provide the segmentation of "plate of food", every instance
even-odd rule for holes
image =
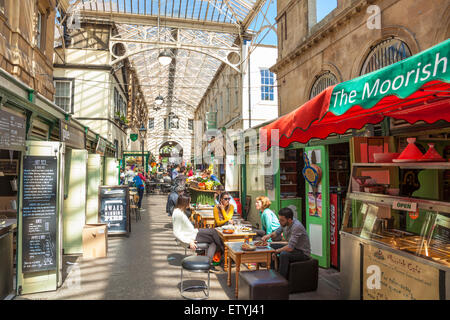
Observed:
[[[241,227],[241,231],[244,232],[248,232],[252,230],[250,227]]]
[[[254,244],[257,248],[261,248],[269,246],[267,245],[269,244],[265,241],[260,240],[253,243],[253,246]]]
[[[241,249],[245,251],[252,251],[256,250],[256,246],[255,245],[247,244],[249,243],[244,243],[243,245],[242,243]]]
[[[234,229],[224,229],[221,231],[225,234],[233,234],[234,233]]]

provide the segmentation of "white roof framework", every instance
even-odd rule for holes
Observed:
[[[221,63],[225,63],[239,72],[242,59],[240,42],[239,38],[244,35],[266,0],[71,0],[73,14],[79,14],[82,20],[113,22],[116,26],[118,33],[110,37],[110,50],[114,58],[113,65],[128,57],[136,71],[148,106],[154,106],[155,99],[159,94],[164,97],[166,107],[191,107],[195,109],[206,91]],[[165,49],[169,51],[174,58],[169,66],[161,66],[157,58],[160,52]],[[117,51],[115,47],[119,42],[125,51],[123,55],[116,55]]]

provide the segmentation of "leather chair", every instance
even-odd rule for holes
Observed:
[[[239,300],[289,300],[289,285],[287,280],[277,272],[273,270],[257,270],[255,271],[248,271],[240,272],[239,277]]]
[[[318,282],[318,260],[311,258],[309,260],[297,262],[291,262],[289,265],[288,273],[289,293],[295,293],[313,291],[317,290]]]
[[[207,256],[188,256],[182,260],[181,276],[180,289],[181,296],[187,299],[196,300],[203,300],[209,298],[210,278],[210,274],[211,264]],[[207,285],[194,285],[187,287],[183,287],[183,270],[200,273],[208,273],[208,280]],[[200,297],[196,298],[194,297],[189,297],[184,294],[186,291],[195,290],[201,289],[204,293],[204,297]]]

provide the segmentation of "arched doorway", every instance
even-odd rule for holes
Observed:
[[[159,154],[161,162],[166,166],[166,165],[171,164],[178,164],[182,162],[183,156],[183,150],[182,146],[178,143],[174,141],[167,141],[162,144],[159,149]]]

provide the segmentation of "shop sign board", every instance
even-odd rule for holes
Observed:
[[[23,227],[22,242],[23,246],[22,257],[22,269],[23,273],[42,271],[55,270],[57,266],[56,244],[57,212],[56,198],[57,194],[57,158],[50,156],[25,156],[23,164],[23,194],[22,207]]]
[[[106,141],[103,139],[99,137],[98,140],[96,149],[96,153],[104,154],[106,150]]]
[[[99,223],[107,224],[108,230],[108,234],[127,234],[130,232],[129,205],[129,186],[99,186]]]
[[[398,210],[413,212],[416,212],[417,210],[417,203],[406,201],[400,201],[397,200],[393,201],[393,209]]]
[[[85,149],[85,140],[86,142],[85,136],[85,132],[73,126],[68,122],[63,120],[60,120],[60,141],[66,143],[66,146],[78,149]]]
[[[0,149],[16,149],[25,147],[26,133],[26,120],[25,116],[21,116],[16,114],[11,113],[5,110],[0,110]]]
[[[419,262],[377,247],[370,245],[363,245],[363,262],[362,283],[362,299],[367,300],[437,300],[440,298],[439,291],[439,269]]]

